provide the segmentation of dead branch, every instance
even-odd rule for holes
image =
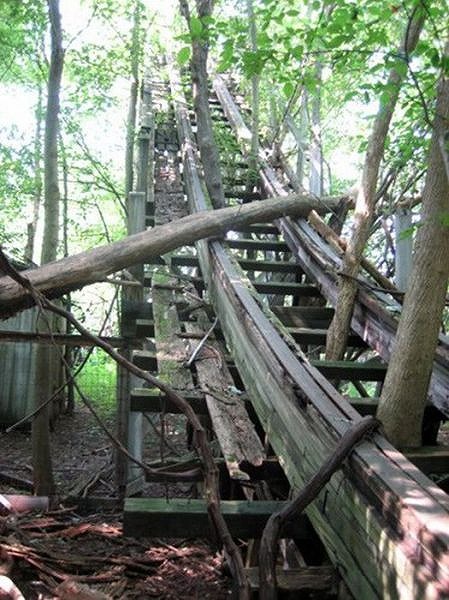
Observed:
[[[275,566],[278,540],[281,529],[290,521],[298,517],[317,496],[328,482],[333,474],[340,468],[355,446],[359,442],[366,436],[373,433],[379,426],[379,421],[373,417],[364,417],[348,429],[338,443],[333,453],[293,500],[281,510],[272,514],[267,522],[262,536],[259,554],[259,580],[260,584],[259,593],[260,600],[276,600],[277,598]]]
[[[34,289],[44,294],[48,298],[58,297],[67,292],[104,279],[107,275],[133,265],[150,261],[179,247],[204,238],[222,236],[229,230],[257,222],[269,221],[282,216],[306,216],[313,208],[319,212],[327,212],[336,205],[329,200],[323,201],[305,194],[294,194],[286,197],[255,202],[240,206],[211,211],[203,211],[125,238],[112,244],[103,246],[47,264],[39,268],[22,272],[24,278],[30,282]],[[29,288],[20,283],[10,275],[0,278],[0,318],[6,318],[35,303]]]

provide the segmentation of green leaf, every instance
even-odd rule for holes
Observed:
[[[177,57],[178,64],[182,66],[183,65],[189,61],[191,54],[191,48],[186,46],[187,47],[180,48],[182,49],[178,52]]]
[[[195,40],[199,39],[201,37],[203,30],[203,25],[200,19],[196,17],[192,16],[190,20],[190,31],[192,39]]]
[[[283,87],[283,91],[286,97],[289,98],[290,98],[294,90],[294,86],[292,82],[291,81],[287,81],[284,85]]]

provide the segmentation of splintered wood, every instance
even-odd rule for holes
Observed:
[[[219,444],[231,478],[243,482],[249,480],[248,474],[242,471],[240,466],[244,461],[255,466],[262,465],[265,455],[263,447],[245,408],[245,402],[235,393],[230,392],[233,388],[234,384],[220,347],[216,341],[209,339],[196,358],[195,365],[200,386],[205,395],[207,406]],[[210,324],[205,313],[201,311],[198,315],[198,324],[186,324],[186,331],[192,333],[205,333]],[[190,340],[193,351],[200,344],[199,340]],[[250,495],[248,490],[244,488],[245,494]]]

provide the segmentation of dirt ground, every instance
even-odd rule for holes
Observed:
[[[231,597],[230,581],[223,573],[221,556],[204,541],[192,540],[125,539],[122,530],[122,512],[116,509],[106,512],[81,513],[79,509],[64,502],[58,505],[52,512],[11,515],[4,511],[0,519],[0,574],[7,573],[26,599],[125,599],[222,599]],[[59,496],[80,495],[115,497],[111,443],[85,408],[78,408],[74,415],[61,417],[55,425],[52,438],[55,475]],[[31,480],[31,445],[30,432],[16,431],[9,434],[0,433],[1,453],[0,472],[26,480]],[[169,449],[165,448],[165,454],[185,452],[183,427],[176,422],[165,426],[171,432]],[[150,496],[189,495],[189,488],[148,483],[144,493]],[[151,427],[146,450],[146,460],[159,460],[161,439]],[[0,486],[0,494],[18,494],[24,491],[3,482]],[[105,421],[112,427],[111,419]]]

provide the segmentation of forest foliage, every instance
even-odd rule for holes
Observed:
[[[83,249],[123,235],[124,179],[123,153],[128,81],[131,75],[132,53],[139,52],[140,80],[146,68],[153,69],[161,49],[161,34],[171,18],[176,24],[179,63],[184,64],[190,59],[190,38],[208,37],[212,68],[233,74],[239,79],[243,94],[248,94],[251,76],[260,75],[260,126],[263,144],[282,143],[287,155],[292,159],[297,148],[285,121],[288,114],[299,123],[303,97],[311,98],[320,93],[319,137],[323,152],[325,192],[341,192],[357,182],[371,122],[378,105],[388,100],[387,72],[393,68],[406,75],[390,131],[379,186],[383,193],[383,202],[379,204],[378,215],[371,251],[377,247],[377,259],[389,275],[393,273],[392,251],[380,247],[386,229],[392,234],[391,215],[397,205],[419,197],[431,127],[430,119],[438,75],[449,67],[443,53],[447,2],[425,1],[426,25],[413,58],[398,54],[396,49],[404,27],[416,3],[412,0],[403,2],[349,1],[328,2],[324,1],[298,2],[266,0],[253,1],[257,28],[257,49],[251,46],[244,1],[220,1],[206,23],[193,14],[189,33],[185,32],[174,2],[162,19],[151,3],[142,2],[141,41],[133,47],[132,34],[134,3],[129,0],[84,1],[77,12],[64,1],[61,5],[65,52],[64,78],[61,106],[61,173],[68,196],[69,251]],[[42,116],[48,70],[48,20],[45,2],[37,0],[1,2],[2,40],[0,62],[3,66],[1,80],[5,94],[20,95],[35,116],[24,119],[9,105],[1,124],[0,153],[0,192],[4,208],[0,226],[2,243],[22,255],[26,245],[26,222],[30,220],[43,168],[38,156],[42,149],[42,128],[37,125]]]

